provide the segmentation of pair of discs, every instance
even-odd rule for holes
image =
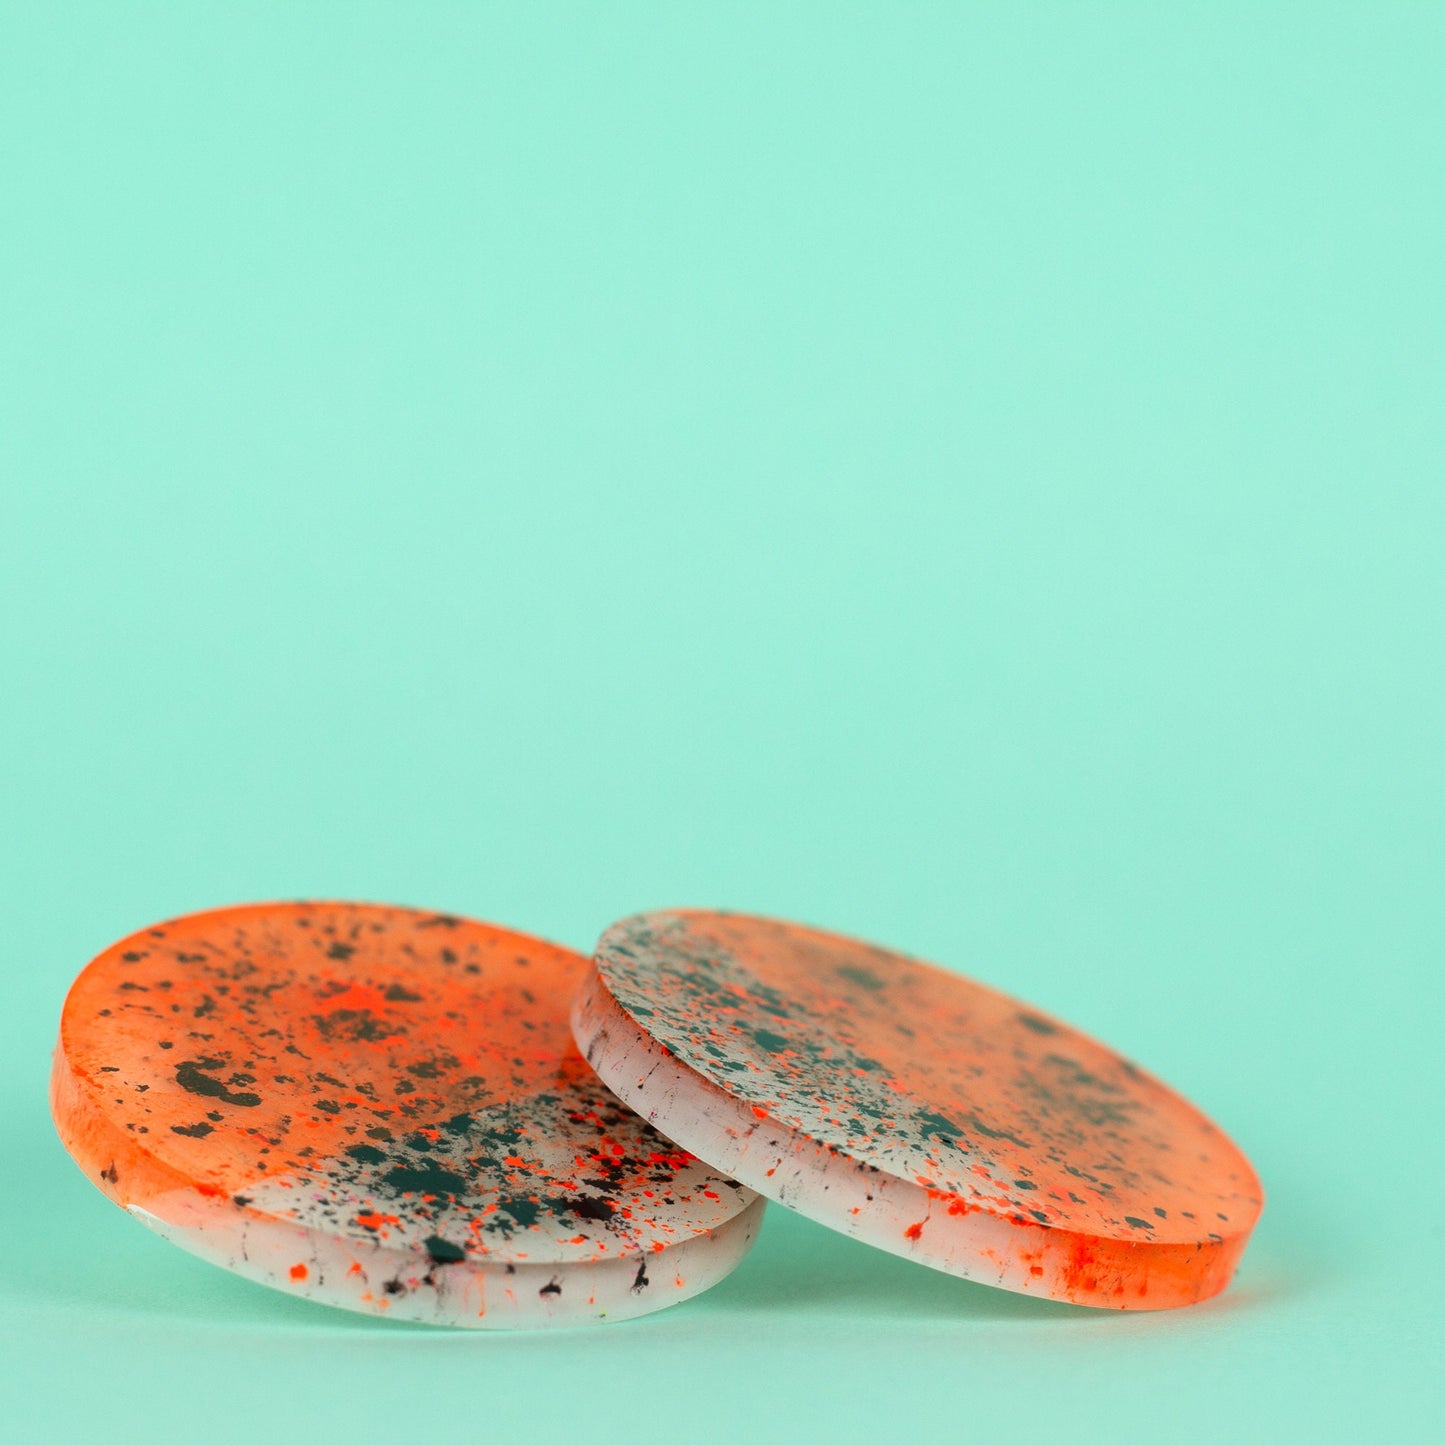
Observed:
[[[696,911],[643,914],[608,929],[593,958],[471,919],[363,903],[299,903],[226,908],[161,924],[112,945],[81,973],[66,1000],[52,1078],[52,1110],[63,1142],[94,1183],[145,1223],[186,1249],[253,1279],[333,1305],[437,1324],[513,1328],[629,1318],[690,1297],[726,1276],[755,1241],[766,1198],[922,1264],[1008,1288],[1100,1307],[1161,1308],[1205,1299],[1227,1285],[1260,1209],[1260,1187],[1245,1157],[1209,1121],[1158,1081],[1069,1027],[965,978],[853,940],[770,920]]]

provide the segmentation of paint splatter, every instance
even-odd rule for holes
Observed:
[[[862,1239],[952,1273],[1077,1303],[1126,1308],[1161,1308],[1205,1298],[1227,1285],[1263,1203],[1257,1176],[1239,1149],[1191,1105],[1115,1052],[1012,998],[949,972],[871,945],[791,924],[736,915],[681,911],[642,915],[612,926],[603,937],[574,1015],[578,1043],[609,1086],[680,1142],[758,1191]]]
[[[64,1010],[51,1094],[58,1130],[77,1161],[108,1194],[184,1244],[240,1271],[327,1302],[446,1323],[514,1325],[622,1317],[670,1302],[720,1279],[755,1233],[761,1200],[666,1140],[603,1087],[572,1045],[566,1012],[587,960],[560,947],[469,920],[397,908],[329,903],[246,906],[181,918],[125,939],[98,957],[75,981]],[[636,1301],[632,1286],[642,1255],[672,1249],[687,1287]],[[513,1291],[531,1302],[510,1309],[496,1275],[505,1269],[544,1270],[562,1289]]]

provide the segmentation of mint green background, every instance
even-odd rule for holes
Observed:
[[[1440,1169],[1445,378],[1445,8],[1433,6],[46,5],[0,9],[0,621],[0,869],[5,896],[0,1417],[11,1440],[439,1440],[1424,1439],[1439,1419]],[[912,1268],[775,1210],[755,1255],[711,1295],[634,1325],[547,1337],[442,1335],[333,1314],[231,1278],[176,1252],[103,1203],[51,1139],[42,1088],[67,980],[107,941],[163,916],[232,900],[294,895],[375,897],[477,913],[586,948],[611,918],[649,905],[715,903],[815,921],[952,963],[1080,1023],[1165,1075],[1221,1120],[1258,1162],[1270,1204],[1234,1289],[1215,1303],[1167,1316],[1110,1316],[1022,1300]]]

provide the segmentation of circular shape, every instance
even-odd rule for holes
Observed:
[[[1240,1150],[1191,1105],[1128,1061],[1071,1028],[990,988],[897,953],[798,925],[725,913],[669,910],[626,919],[606,931],[573,1008],[573,1032],[588,1060],[612,1090],[678,1143],[763,1194],[833,1228],[937,1269],[1010,1289],[1098,1307],[1157,1309],[1192,1303],[1219,1292],[1230,1279],[1262,1206],[1260,1183]]]
[[[90,1178],[118,1203],[180,1246],[248,1277],[328,1304],[431,1323],[477,1327],[533,1327],[637,1316],[692,1296],[725,1276],[753,1243],[764,1202],[659,1136],[603,1088],[572,1045],[565,1011],[588,963],[564,948],[478,922],[399,908],[345,902],[241,906],[188,916],[136,934],[107,949],[79,975],[65,1003],[52,1077],[52,1111],[62,1140]]]

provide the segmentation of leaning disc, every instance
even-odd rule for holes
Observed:
[[[645,914],[616,924],[604,934],[573,1009],[573,1033],[589,1061],[612,1090],[683,1147],[768,1197],[858,1239],[941,1270],[1010,1289],[1093,1306],[1151,1309],[1192,1303],[1227,1285],[1261,1209],[1260,1183],[1240,1150],[1194,1107],[1127,1060],[1055,1019],[966,978],[870,945],[796,925],[729,914],[683,911]]]
[[[687,1298],[724,1278],[752,1244],[763,1201],[655,1133],[600,1085],[570,1041],[566,1008],[587,966],[583,957],[551,944],[470,920],[370,904],[308,903],[234,907],[182,918],[135,934],[106,950],[81,973],[66,999],[52,1077],[52,1109],[61,1138],[88,1176],[116,1202],[183,1248],[255,1280],[332,1305],[436,1324],[507,1328],[573,1324],[639,1315]]]

